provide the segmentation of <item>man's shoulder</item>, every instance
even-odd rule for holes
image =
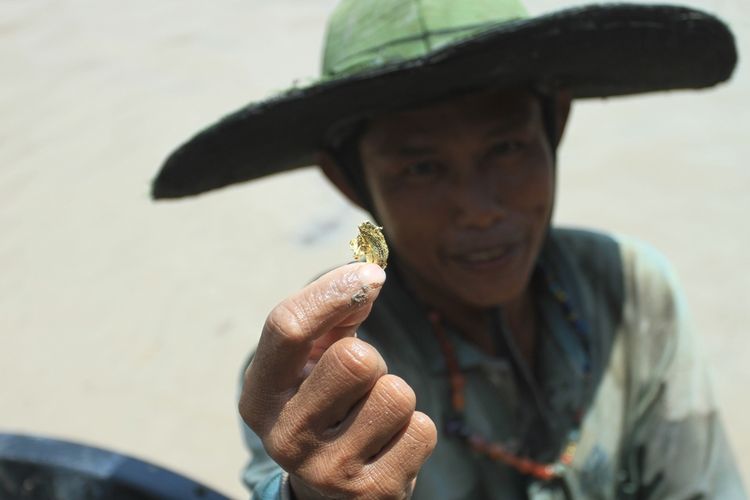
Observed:
[[[577,258],[585,258],[598,255],[600,256],[609,255],[618,250],[618,238],[611,234],[599,231],[589,229],[569,227],[553,227],[550,231],[550,238],[552,242]]]
[[[651,244],[630,236],[575,229],[555,229],[553,237],[558,247],[564,251],[587,276],[587,280],[592,288],[612,297],[613,289],[621,305],[622,331],[626,331],[636,354],[630,362],[639,366],[637,371],[647,373],[661,362],[652,358],[656,354],[660,356],[673,350],[680,334],[684,333],[687,321],[685,304],[680,285],[673,267],[667,258]]]
[[[576,228],[562,228],[556,227],[550,230],[549,239],[549,250],[551,258],[565,263],[565,267],[571,268],[580,277],[593,284],[608,283],[613,290],[618,290],[622,288],[623,270],[621,247],[619,239],[610,234],[591,230]]]
[[[675,272],[666,257],[651,245],[639,239],[625,235],[574,228],[553,228],[550,234],[550,240],[555,251],[576,273],[595,294],[603,294],[613,309],[624,308],[627,304],[650,304],[651,308],[669,309],[675,297],[679,295],[679,287]]]
[[[672,278],[673,270],[667,258],[651,244],[632,236],[580,228],[554,227],[549,234],[554,245],[575,261],[591,271],[602,273],[619,267],[624,273],[635,273],[668,279]]]

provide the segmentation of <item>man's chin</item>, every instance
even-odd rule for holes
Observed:
[[[418,274],[406,273],[407,280],[422,299],[434,305],[447,302],[455,302],[465,307],[476,309],[490,309],[512,302],[522,296],[528,281],[528,274],[525,270],[523,265],[516,265],[509,273],[507,268],[500,271],[480,273],[468,272],[451,262],[437,267],[431,274],[432,280],[421,279],[412,281],[410,277],[415,278]]]
[[[498,290],[497,286],[491,287],[477,287],[465,288],[461,290],[459,296],[460,300],[471,307],[479,309],[490,309],[510,303],[518,299],[523,293],[524,287],[520,285],[516,286],[504,287]]]
[[[450,277],[447,281],[455,286],[453,295],[468,305],[479,308],[490,308],[514,301],[523,294],[529,280],[529,272],[525,272],[524,266],[518,266],[510,272],[489,272],[484,274],[459,272]]]

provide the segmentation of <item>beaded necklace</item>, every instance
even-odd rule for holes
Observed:
[[[454,347],[443,327],[440,315],[434,310],[427,314],[441,349],[449,375],[452,414],[446,419],[445,432],[464,441],[473,451],[513,468],[522,474],[544,481],[548,481],[561,477],[574,460],[580,435],[580,426],[583,412],[581,408],[575,412],[574,421],[575,425],[567,437],[567,442],[557,460],[551,463],[543,463],[512,453],[507,446],[489,440],[468,428],[465,421],[465,391],[466,379],[459,365]],[[567,294],[546,269],[540,266],[541,273],[544,278],[549,292],[562,309],[567,320],[575,332],[585,351],[584,373],[587,381],[590,377],[589,333],[587,324],[575,311]]]

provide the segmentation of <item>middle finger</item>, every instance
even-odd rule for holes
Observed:
[[[294,422],[301,427],[313,431],[322,441],[328,438],[327,434],[348,416],[352,409],[373,387],[376,383],[387,371],[385,361],[375,348],[360,339],[348,337],[338,341],[325,351],[309,375],[303,382],[295,395],[284,408],[285,421]]]

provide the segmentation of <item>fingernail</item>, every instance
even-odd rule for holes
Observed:
[[[383,284],[385,282],[386,276],[385,271],[379,266],[375,264],[367,264],[362,266],[356,271],[362,285]]]

